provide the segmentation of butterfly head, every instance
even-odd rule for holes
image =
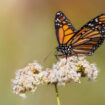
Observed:
[[[61,52],[63,55],[64,56],[70,56],[70,52],[71,48],[66,46],[67,45],[58,45],[60,46],[56,47],[57,51]]]

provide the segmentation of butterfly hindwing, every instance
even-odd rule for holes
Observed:
[[[85,54],[90,55],[103,43],[105,36],[105,14],[102,14],[98,16],[90,21],[85,25],[77,32],[76,33],[72,39],[72,41],[70,38],[70,43],[68,43],[70,47],[71,46],[72,46],[71,55],[80,54]]]
[[[56,13],[55,22],[55,26],[57,38],[59,44],[66,44],[68,41],[69,40],[72,38],[76,31],[69,20],[68,21],[67,17],[64,15],[65,14],[60,11]]]

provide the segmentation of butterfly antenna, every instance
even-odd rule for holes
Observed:
[[[55,48],[54,49],[50,51],[48,55],[44,58],[43,62],[46,61],[51,54],[54,50]]]

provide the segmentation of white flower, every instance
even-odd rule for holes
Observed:
[[[51,69],[47,68],[46,70],[42,71],[42,66],[35,61],[35,62],[28,64],[25,68],[21,69],[16,72],[16,76],[14,80],[12,81],[13,85],[13,92],[20,95],[25,97],[25,93],[29,91],[34,92],[36,89],[38,85],[43,84],[51,84],[64,85],[72,81],[77,82],[75,83],[80,83],[80,79],[81,77],[85,77],[87,76],[89,80],[95,80],[97,78],[98,72],[98,71],[95,64],[91,64],[84,58],[86,57],[79,57],[74,56],[70,57],[66,58],[68,59],[62,58],[55,64],[53,66]]]
[[[36,61],[30,64],[24,68],[19,70],[17,70],[15,79],[13,81],[12,79],[13,87],[13,92],[17,94],[18,94],[23,97],[23,95],[25,99],[25,94],[23,94],[27,91],[29,91],[34,92],[36,89],[38,84],[39,85],[40,84],[36,77],[37,77],[37,74],[41,72],[42,68]]]

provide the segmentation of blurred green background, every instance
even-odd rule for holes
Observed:
[[[49,86],[43,85],[44,86],[39,86],[36,92],[32,94],[33,93],[29,93],[27,99],[24,100],[20,97],[19,96],[12,93],[11,81],[15,76],[15,71],[20,68],[23,68],[28,63],[34,61],[32,60],[36,60],[40,63],[45,67],[51,67],[52,64],[56,62],[56,60],[54,56],[54,52],[52,53],[48,59],[44,62],[43,63],[44,58],[48,55],[50,51],[54,49],[58,45],[57,42],[55,33],[54,24],[55,13],[59,10],[63,11],[66,15],[71,21],[77,30],[88,21],[94,17],[104,12],[105,12],[105,0],[1,0],[0,3],[0,105],[57,105],[56,100],[54,88],[53,86]],[[61,105],[105,105],[105,42],[94,54],[93,56],[87,57],[88,60],[97,64],[97,66],[100,70],[99,75],[96,81],[95,82],[91,82],[87,81],[87,78],[82,79],[82,83],[81,84],[71,83],[65,86],[60,86],[59,88],[61,103]]]

